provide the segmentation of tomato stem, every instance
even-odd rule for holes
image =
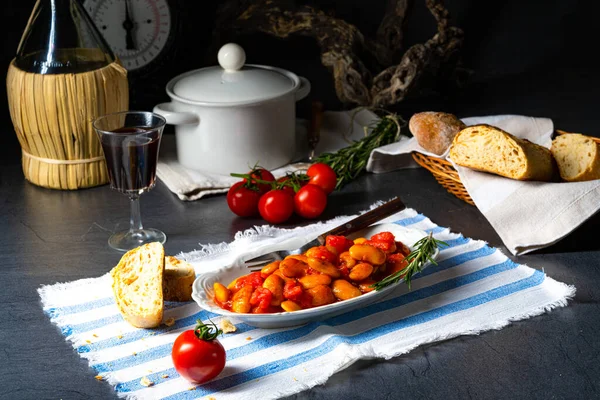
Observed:
[[[204,324],[201,320],[197,320],[197,325],[194,331],[195,334],[198,339],[206,341],[211,341],[216,339],[219,335],[224,332],[220,329],[209,319],[211,325]]]
[[[234,177],[243,178],[247,180],[247,184],[248,182],[252,183],[267,184],[273,187],[277,183],[274,181],[268,181],[253,177],[251,174],[231,173],[230,172],[230,176]]]
[[[306,174],[294,172],[292,172],[285,175],[286,180],[282,181],[268,181],[257,178],[251,175],[252,173],[245,174],[239,173],[230,173],[230,176],[240,178],[246,179],[245,187],[253,190],[257,189],[256,184],[265,184],[270,186],[272,190],[275,189],[282,189],[285,187],[292,187],[295,193],[301,188],[303,183],[308,182],[309,178]]]
[[[230,173],[230,176],[234,177],[250,179],[254,179],[250,177],[250,174],[232,173]]]

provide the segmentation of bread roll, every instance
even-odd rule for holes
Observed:
[[[113,281],[112,286],[117,305],[124,319],[134,326],[140,328],[152,328],[160,325],[163,317],[163,289],[164,249],[162,244],[154,242],[136,248],[125,253],[116,267],[111,270]]]
[[[184,302],[192,300],[192,285],[195,280],[195,270],[190,264],[175,257],[171,256],[165,256],[165,267],[163,285],[163,295],[165,301],[173,301]]]
[[[452,114],[440,112],[422,112],[413,115],[409,121],[409,129],[418,142],[420,146],[429,152],[439,155],[444,154],[451,144],[455,136],[458,132],[467,126]]]
[[[596,142],[590,137],[579,134],[563,134],[555,138],[552,143],[551,151],[558,165],[560,175],[563,180],[572,182],[577,181],[585,181],[589,180],[600,179],[600,144]]]
[[[474,125],[466,128],[459,132],[454,139],[448,155],[456,164],[474,169],[499,175],[518,180],[527,180],[550,181],[556,176],[556,164],[549,149],[526,140],[518,138],[496,127],[488,125]]]

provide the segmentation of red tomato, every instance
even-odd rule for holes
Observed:
[[[252,294],[250,300],[250,304],[254,306],[258,306],[256,309],[255,313],[263,313],[270,308],[270,304],[272,300],[272,294],[270,290],[266,288],[261,287],[257,287]]]
[[[238,216],[245,217],[253,216],[258,214],[258,205],[260,197],[260,193],[258,191],[250,189],[244,186],[244,182],[236,182],[230,189],[227,194],[227,202],[230,209],[233,212]]]
[[[354,244],[352,240],[348,239],[344,236],[332,235],[328,235],[326,238],[326,245],[334,247],[337,251],[339,255],[340,254],[346,251]]]
[[[308,183],[321,187],[325,192],[327,194],[331,193],[335,188],[337,181],[337,176],[335,172],[329,165],[322,163],[315,163],[310,166],[307,171],[307,175],[311,178]]]
[[[254,291],[257,287],[261,287],[264,282],[264,280],[261,275],[261,271],[257,271],[249,274],[245,276],[238,278],[235,282],[234,289],[233,287],[234,292],[239,291],[242,287],[247,286],[251,286]]]
[[[264,181],[273,182],[275,181],[273,174],[269,171],[263,168],[256,168],[248,173],[252,178],[259,179]],[[251,180],[251,181],[255,183],[261,193],[265,193],[271,190],[271,185],[264,183],[257,183]],[[247,179],[244,179],[243,182],[247,182]]]
[[[298,304],[304,309],[312,308],[312,296],[307,292],[303,292],[298,301]]]
[[[301,297],[303,292],[302,288],[299,283],[293,280],[290,280],[286,282],[284,286],[283,295],[286,299],[294,301],[298,301]]]
[[[284,222],[290,218],[294,210],[294,198],[288,193],[283,190],[271,190],[261,196],[258,205],[259,212],[263,219],[270,223],[276,224]]]
[[[299,190],[294,197],[294,209],[296,213],[302,217],[309,219],[315,218],[322,214],[327,204],[327,195],[324,190],[320,187],[312,184],[308,184]]]
[[[396,245],[394,241],[390,242],[388,241],[384,241],[366,240],[363,244],[372,246],[378,248],[386,253],[392,253],[396,251]]]
[[[292,196],[294,196],[296,192],[294,191],[293,187],[289,186],[286,186],[281,189],[286,192]],[[277,178],[277,182],[285,182],[289,180],[289,178],[284,176],[278,179]]]
[[[371,236],[371,240],[377,241],[394,242],[395,238],[393,234],[392,233],[388,231],[384,231],[373,235]]]
[[[364,244],[370,245],[378,248],[387,253],[391,253],[395,252],[397,248],[394,235],[391,232],[385,231],[372,235],[370,240],[367,240]]]
[[[223,332],[217,328],[216,325],[206,326],[199,320],[195,330],[187,330],[181,333],[175,340],[172,351],[172,358],[174,366],[177,371],[181,376],[189,381],[196,383],[204,383],[214,378],[224,369],[226,357],[225,350],[216,337]]]

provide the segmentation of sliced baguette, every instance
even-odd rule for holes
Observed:
[[[552,143],[551,151],[558,165],[559,172],[562,179],[570,182],[600,179],[600,143],[595,142],[592,138],[579,134],[563,134],[555,138]]]
[[[551,181],[556,175],[556,164],[549,149],[526,140],[518,138],[496,127],[488,125],[474,125],[461,130],[454,139],[448,156],[457,164],[473,169],[491,173],[518,180]]]
[[[192,300],[192,285],[196,277],[194,268],[188,263],[171,256],[165,256],[165,267],[163,285],[163,295],[165,301],[173,301],[184,302]]]
[[[163,291],[164,249],[161,243],[153,242],[136,248],[124,254],[117,266],[110,271],[113,281],[112,286],[117,305],[124,319],[134,326],[140,328],[152,328],[160,325],[163,317]]]

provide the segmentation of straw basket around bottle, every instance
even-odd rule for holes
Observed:
[[[128,109],[128,90],[127,71],[116,61],[102,68],[80,73],[44,75],[26,72],[16,67],[14,61],[10,64],[7,76],[7,91],[11,118],[22,149],[22,165],[25,178],[36,185],[54,189],[76,189],[90,187],[108,183],[108,176],[102,149],[91,122],[98,116]]]
[[[462,183],[456,170],[451,163],[443,159],[422,154],[423,153],[413,152],[412,155],[414,160],[421,166],[431,172],[434,177],[446,190],[462,200],[474,206],[475,204]],[[557,130],[556,134],[565,134],[570,132],[568,132]],[[599,143],[600,143],[600,138],[592,137],[590,138]]]
[[[6,80],[9,109],[14,128],[22,150],[22,165],[25,178],[36,185],[54,189],[80,189],[108,183],[108,175],[101,145],[92,125],[93,120],[102,115],[127,110],[129,105],[127,71],[120,63],[85,10],[80,0],[37,0],[18,47],[15,57],[10,63]]]

